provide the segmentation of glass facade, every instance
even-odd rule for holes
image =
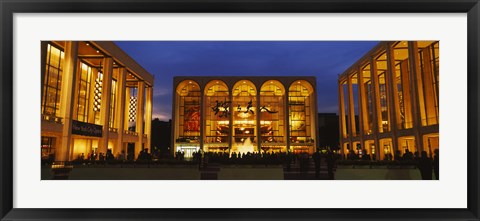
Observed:
[[[395,159],[397,153],[403,154],[407,150],[411,152],[427,151],[428,156],[432,156],[435,149],[439,148],[438,136],[439,116],[438,92],[439,84],[439,41],[396,41],[394,42],[382,42],[343,73],[338,80],[340,112],[341,118],[340,130],[342,134],[340,141],[343,153],[348,155],[351,145],[356,153],[368,153],[374,155],[377,160],[390,160]],[[357,129],[350,136],[349,127]],[[360,127],[359,122],[363,123],[359,133],[355,133]],[[357,105],[362,108],[357,113]],[[355,102],[358,98],[358,103],[352,102],[352,98]]]
[[[233,85],[232,96],[232,110],[231,110],[233,121],[233,137],[232,152],[249,152],[258,151],[257,140],[257,121],[256,117],[258,113],[257,104],[257,91],[255,85],[250,81],[246,80],[242,80]]]
[[[285,89],[279,81],[275,80],[271,80],[263,84],[260,91],[260,109],[259,107],[260,122],[261,149],[265,150],[280,151],[285,150],[286,145],[285,111]]]
[[[314,141],[312,131],[312,114],[316,114],[316,112],[312,112],[312,98],[313,88],[309,82],[302,80],[300,80],[293,83],[289,88],[288,106],[289,114],[289,122],[290,132],[289,137],[291,145],[298,146],[304,146],[303,149],[306,146],[312,145]]]
[[[207,85],[204,92],[205,102],[205,127],[204,146],[204,150],[209,151],[224,151],[229,148],[230,130],[230,125],[229,121],[230,117],[230,104],[229,91],[227,86],[222,80],[212,80]]]
[[[178,100],[175,113],[179,123],[178,131],[176,139],[176,148],[180,151],[186,152],[187,156],[191,155],[193,151],[197,151],[200,147],[200,119],[201,115],[200,110],[200,103],[201,95],[200,86],[194,81],[190,80],[186,80],[179,84],[176,90],[176,99]]]
[[[60,108],[60,95],[62,80],[64,60],[64,52],[59,48],[51,44],[47,44],[47,51],[45,69],[45,73],[43,87],[42,110],[42,115],[54,117],[58,117]]]
[[[69,161],[77,159],[83,153],[85,157],[92,153],[104,155],[111,150],[115,157],[126,151],[127,147],[126,143],[135,143],[133,158],[134,160],[142,148],[150,148],[151,108],[142,110],[143,116],[135,122],[134,132],[122,130],[125,128],[115,128],[122,124],[127,128],[129,112],[128,96],[124,92],[133,87],[142,87],[144,91],[148,91],[138,97],[139,106],[151,105],[153,76],[142,68],[132,59],[124,54],[117,56],[119,50],[113,42],[103,41],[99,42],[85,41],[47,41],[41,42],[42,68],[41,129],[42,143],[41,147],[42,159],[52,159],[56,161]],[[124,108],[123,112],[118,108]]]
[[[221,80],[215,77],[175,77],[174,80],[177,91],[173,106],[174,115],[173,124],[173,153],[184,152],[186,157],[192,157],[185,149],[200,147],[204,152],[250,153],[262,151],[273,152],[302,151],[313,153],[315,145],[316,133],[316,108],[314,86],[309,82],[315,82],[314,77],[275,77],[271,78],[261,77],[251,77],[247,80],[236,77],[226,77]],[[201,129],[197,134],[202,138],[197,142],[191,135],[185,136],[185,113],[185,98],[194,96],[199,102],[202,113],[195,124],[199,124]],[[199,91],[186,87],[189,83],[203,89]],[[189,137],[188,141],[182,137]],[[194,92],[194,95],[186,95]]]

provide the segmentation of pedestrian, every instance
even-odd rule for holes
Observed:
[[[427,153],[426,151],[422,151],[421,154],[421,156],[417,164],[418,169],[419,169],[421,174],[422,180],[432,180],[432,159],[427,157]]]

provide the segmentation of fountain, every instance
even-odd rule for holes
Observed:
[[[247,138],[242,142],[244,143],[236,143],[236,150],[233,151],[237,153],[242,153],[246,154],[248,152],[253,153],[254,151],[254,147],[252,143],[251,138]]]

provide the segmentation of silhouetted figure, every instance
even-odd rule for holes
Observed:
[[[435,177],[436,180],[439,180],[439,149],[435,149],[434,154],[435,154],[434,156],[433,165]]]
[[[431,159],[427,157],[427,153],[426,151],[422,151],[421,153],[421,157],[418,161],[417,166],[420,171],[422,179],[425,180],[432,180],[432,161]]]
[[[334,168],[335,157],[332,151],[329,150],[327,154],[326,159],[328,174],[329,179],[332,180],[334,179],[333,166]]]
[[[315,178],[318,179],[319,179],[320,171],[321,159],[321,155],[318,149],[317,150],[312,156],[313,160],[314,160],[315,168]]]

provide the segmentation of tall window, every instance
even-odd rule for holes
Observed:
[[[418,49],[421,74],[417,77],[419,94],[422,110],[421,109],[422,126],[438,124],[439,104],[438,98],[439,66],[439,42],[423,41],[418,41]]]
[[[77,96],[78,96],[77,115],[77,120],[80,121],[84,122],[88,122],[88,118],[90,103],[91,85],[92,67],[85,63],[81,62],[80,65],[80,77],[79,88]]]
[[[60,98],[61,87],[63,70],[64,58],[64,52],[60,49],[48,43],[47,48],[47,55],[45,69],[45,75],[43,87],[42,112],[43,115],[55,116],[59,116]]]
[[[292,83],[289,89],[289,99],[288,103],[289,107],[290,134],[289,138],[291,142],[291,145],[298,145],[314,143],[313,142],[311,125],[312,123],[312,114],[312,99],[313,87],[307,81],[302,80]]]
[[[111,92],[110,104],[110,108],[109,113],[110,111],[109,118],[109,127],[111,128],[115,128],[115,110],[116,104],[117,86],[117,80],[113,78],[112,77]]]
[[[352,76],[350,80],[351,80],[353,105],[353,111],[352,134],[353,132],[352,136],[357,136],[359,132],[360,128],[359,123],[359,112],[358,93],[359,93],[358,86],[358,74],[356,73],[353,75]]]
[[[271,80],[264,83],[260,91],[260,105],[259,109],[260,119],[260,125],[261,141],[262,149],[270,148],[274,151],[280,151],[286,147],[285,132],[284,97],[285,91],[284,87],[280,82],[275,80]]]
[[[397,105],[398,109],[396,110],[397,128],[403,129],[413,128],[412,110],[412,105],[410,91],[410,74],[408,50],[408,44],[405,40],[394,45],[393,50],[393,54],[395,64],[394,83],[394,101]]]
[[[179,84],[177,88],[177,111],[179,123],[178,133],[177,138],[177,142],[182,143],[199,143],[200,129],[200,100],[201,94],[199,85],[195,81],[187,80]]]
[[[365,102],[365,106],[364,110],[367,112],[364,115],[366,119],[363,119],[364,127],[365,128],[364,133],[368,135],[372,133],[374,128],[373,121],[373,116],[374,116],[373,112],[375,103],[374,102],[374,93],[373,95],[374,86],[372,81],[371,72],[371,68],[370,63],[362,68],[363,77],[364,91],[364,95],[362,99],[365,99],[364,104]]]
[[[206,151],[223,151],[229,148],[229,140],[230,128],[229,124],[230,114],[230,108],[229,91],[227,85],[223,81],[217,80],[211,80],[206,86],[204,91],[205,105],[205,128],[204,147]]]
[[[252,152],[257,150],[256,137],[256,124],[257,126],[256,118],[258,111],[257,105],[256,103],[257,99],[256,95],[257,91],[255,85],[251,81],[243,80],[238,82],[234,85],[232,93],[233,99],[232,103],[233,131],[233,138],[234,143],[232,149],[233,151],[244,152]]]
[[[377,95],[379,100],[379,107],[376,109],[379,110],[379,132],[386,132],[390,131],[390,124],[389,103],[387,89],[386,75],[388,70],[387,69],[387,56],[385,52],[376,58],[376,72],[379,89],[378,90],[379,94]]]

